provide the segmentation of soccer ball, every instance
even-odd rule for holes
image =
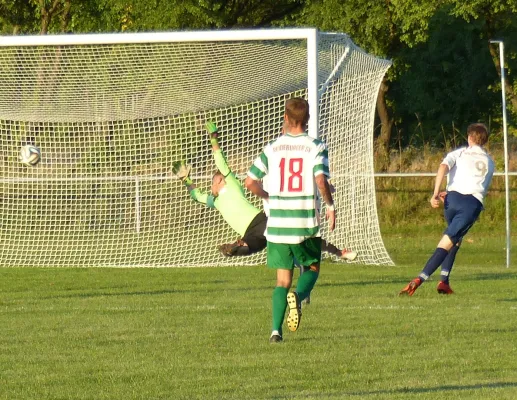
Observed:
[[[28,166],[34,166],[38,164],[40,162],[41,158],[41,152],[39,148],[33,145],[27,144],[29,145],[25,145],[21,148],[19,157],[21,162],[24,164]]]

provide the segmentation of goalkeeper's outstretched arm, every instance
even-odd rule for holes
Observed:
[[[226,158],[221,148],[220,148],[218,140],[219,136],[219,131],[215,123],[209,120],[206,124],[206,128],[209,135],[213,153],[215,163],[219,171],[226,177],[232,173],[231,169],[228,166]]]
[[[204,204],[211,208],[215,208],[215,200],[214,196],[203,191],[197,188],[193,182],[189,175],[191,168],[182,161],[178,161],[173,163],[171,168],[176,178],[182,181],[182,182],[186,187],[190,194],[191,198],[197,202]]]
[[[205,125],[210,138],[211,146],[212,144],[212,149],[214,152],[220,150],[221,150],[218,141],[219,136],[219,132],[217,127],[215,123],[211,121],[207,121]]]

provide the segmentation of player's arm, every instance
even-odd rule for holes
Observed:
[[[215,199],[212,195],[205,192],[196,187],[189,175],[190,175],[191,166],[186,165],[184,161],[179,161],[172,164],[171,168],[176,178],[182,181],[182,182],[186,187],[189,192],[192,199],[198,202],[206,205],[211,208],[215,208]]]
[[[327,206],[333,206],[334,204],[330,185],[328,182],[326,175],[322,174],[320,174],[315,177],[316,184],[320,193],[321,197]]]
[[[206,124],[206,128],[209,135],[213,153],[214,160],[217,167],[220,172],[226,177],[232,173],[231,169],[228,166],[226,158],[221,148],[220,148],[218,140],[219,136],[219,132],[217,127],[215,123],[209,120]]]
[[[445,177],[449,171],[449,165],[442,163],[439,167],[436,175],[434,189],[433,194],[430,200],[431,206],[435,208],[439,207],[441,201],[443,201],[443,193],[441,196],[441,191],[442,183]]]
[[[321,142],[317,155],[316,154],[313,170],[315,181],[321,197],[326,205],[326,215],[329,225],[329,229],[331,232],[335,229],[336,217],[336,213],[330,185],[327,178],[330,176],[328,164],[328,151],[325,144]]]
[[[249,176],[247,176],[245,180],[245,187],[252,193],[261,198],[265,200],[268,200],[269,196],[268,192],[264,190],[262,184],[257,180]]]
[[[211,208],[215,208],[215,197],[211,194],[205,193],[207,192],[200,190],[202,189],[197,188],[193,185],[189,186],[191,187],[188,187],[190,194],[191,198],[195,201],[199,203],[204,204],[208,207]]]
[[[191,166],[187,165],[184,161],[176,161],[172,163],[171,168],[175,178],[179,180],[190,190],[191,185],[194,189],[195,187],[190,177]]]
[[[254,162],[247,174],[245,181],[245,187],[251,192],[257,196],[267,201],[269,198],[269,193],[264,190],[263,186],[260,181],[267,175],[268,171],[268,162],[267,157],[264,151],[257,158]]]
[[[441,190],[442,184],[445,177],[449,172],[456,164],[457,160],[467,148],[463,147],[450,152],[449,152],[442,161],[438,169],[435,179],[435,183],[432,198],[431,196],[430,202],[432,207],[435,208],[439,207],[440,203],[445,201],[445,197],[447,192]]]
[[[205,125],[210,138],[211,146],[212,144],[212,149],[214,152],[221,149],[220,148],[219,143],[218,144],[219,133],[218,129],[215,123],[211,121],[207,121]]]
[[[324,173],[316,174],[315,181],[321,196],[326,205],[326,217],[329,223],[329,229],[331,232],[335,229],[336,215],[335,208],[330,186],[328,182],[327,177]]]

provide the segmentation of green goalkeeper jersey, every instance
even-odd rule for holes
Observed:
[[[243,236],[255,216],[260,213],[260,210],[252,205],[247,199],[245,195],[244,190],[240,182],[235,176],[228,166],[224,155],[221,149],[213,152],[215,163],[219,171],[224,175],[226,184],[220,191],[217,197],[202,191],[197,188],[190,192],[191,197],[196,201],[205,204],[211,208],[216,208],[221,214],[224,219],[239,235]]]

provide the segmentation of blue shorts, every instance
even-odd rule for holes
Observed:
[[[482,203],[472,195],[466,195],[453,191],[447,193],[444,202],[444,213],[448,226],[444,233],[449,237],[453,244],[457,244],[469,230],[477,219],[483,208]]]

